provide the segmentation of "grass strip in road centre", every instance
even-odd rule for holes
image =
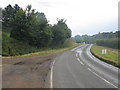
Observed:
[[[21,57],[25,57],[38,56],[45,56],[55,54],[62,53],[66,51],[76,47],[82,44],[73,43],[73,44],[68,47],[61,48],[55,49],[48,49],[38,52],[28,54],[16,56],[2,57],[3,58],[12,58]]]
[[[120,68],[120,63],[119,60],[120,62],[119,55],[118,54],[119,50],[105,47],[101,46],[93,45],[91,48],[91,53],[96,57],[105,62]],[[102,54],[102,49],[107,49],[107,53],[106,54]]]

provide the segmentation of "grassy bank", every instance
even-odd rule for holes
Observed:
[[[27,54],[25,55],[21,55],[24,56],[41,56],[54,54],[61,53],[71,49],[79,45],[80,44],[76,44],[72,45],[68,47],[61,48],[57,49],[52,49],[44,50],[39,52]]]
[[[14,56],[10,56],[4,57],[3,55],[3,58],[11,58],[20,57],[24,57],[37,56],[43,56],[47,55],[45,56],[50,55],[64,52],[71,49],[76,47],[82,44],[71,43],[71,44],[72,45],[68,46],[62,48],[52,49],[51,48],[47,49],[40,50],[40,51],[27,54]]]
[[[0,53],[1,54],[3,55],[1,56],[8,57],[25,56],[32,56],[37,55],[41,56],[46,55],[53,54],[61,52],[63,52],[77,46],[78,45],[80,45],[73,42],[69,39],[65,41],[62,45],[58,46],[50,47],[52,46],[48,47],[40,47],[42,48],[38,47],[29,45],[27,42],[17,40],[13,38],[11,38],[9,33],[5,32],[3,32],[2,35],[3,39],[2,37],[2,53]]]
[[[118,50],[116,49],[109,48],[101,46],[93,45],[91,49],[91,53],[95,56],[101,60],[102,60],[107,63],[108,63],[120,68],[119,58],[117,57],[119,57],[118,54]],[[102,49],[107,49],[107,54],[102,54]]]

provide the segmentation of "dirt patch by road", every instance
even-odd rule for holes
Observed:
[[[10,59],[6,58],[3,58],[2,61],[3,66],[2,71],[2,87],[5,88],[43,88],[44,86],[46,77],[50,69],[50,65],[52,60],[57,56],[59,55],[57,54],[53,55],[45,56],[41,56],[25,57],[9,58]]]

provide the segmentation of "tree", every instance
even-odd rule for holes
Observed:
[[[68,28],[66,22],[65,24],[66,20],[62,19],[60,19],[58,20],[57,18],[58,21],[59,22],[52,27],[53,39],[52,43],[55,45],[53,46],[60,45],[58,46],[62,45],[63,45],[63,44],[66,39],[71,37],[71,30]]]
[[[33,27],[35,23],[34,17],[35,13],[32,9],[31,11],[31,7],[32,6],[28,5],[25,11],[21,9],[15,13],[14,17],[11,21],[12,25],[11,24],[12,28],[11,35],[10,36],[18,40],[25,41],[29,42],[30,37],[31,39],[29,32],[35,28]]]
[[[27,40],[29,37],[28,33],[29,34],[28,32],[28,28],[29,28],[27,24],[29,23],[27,22],[28,20],[24,11],[23,10],[19,10],[15,15],[14,19],[11,20],[12,24],[12,29],[10,37],[12,37],[18,40],[22,40],[20,41]]]
[[[55,25],[54,25],[52,29],[53,33],[53,42],[52,42],[54,46],[58,45],[62,45],[64,42],[66,38],[65,39],[65,34],[64,30],[59,27],[61,26]]]
[[[3,14],[3,27],[8,27],[10,23],[10,19],[13,18],[14,12],[14,11],[13,7],[9,4],[6,8],[5,6],[5,10],[4,8],[2,12]]]
[[[19,4],[15,4],[14,8],[13,6],[14,12],[14,14],[21,9],[23,9],[19,6],[17,5]]]
[[[39,47],[45,47],[50,45],[48,44],[50,44],[52,39],[52,35],[51,28],[49,26],[48,22],[44,13],[39,13],[38,11],[35,15],[34,24],[32,27],[34,27],[34,29],[30,31],[31,39],[32,42],[30,42],[31,45],[35,45]]]
[[[68,38],[72,37],[71,36],[71,31],[68,27],[66,23],[67,20],[62,19],[58,19],[57,18],[58,22],[57,24],[62,28],[60,29],[64,29],[65,33],[65,37]]]
[[[30,5],[29,4],[25,10],[20,10],[17,12],[16,13],[14,19],[12,19],[12,26],[13,28],[11,33],[11,37],[12,37],[18,40],[25,41],[31,45],[34,45],[38,47],[43,47],[48,46],[52,38],[52,34],[51,29],[50,29],[46,18],[44,14],[44,13],[35,12],[35,10],[31,8],[33,7]]]
[[[11,26],[11,19],[13,19],[16,12],[20,10],[21,9],[16,3],[14,7],[13,8],[10,4],[6,7],[4,7],[6,8],[2,10],[3,18],[2,16],[3,24],[3,28],[10,28]]]
[[[81,40],[81,36],[80,35],[76,35],[75,38],[76,43],[81,43],[82,41]]]
[[[119,43],[120,40],[117,38],[113,38],[107,39],[108,38],[104,39],[100,39],[96,40],[96,44],[102,46],[106,46],[107,47],[119,49],[118,47],[119,47],[118,41]]]

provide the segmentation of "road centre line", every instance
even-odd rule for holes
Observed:
[[[81,62],[79,58],[77,58],[78,61],[83,65],[84,65],[82,61]]]
[[[76,57],[78,57],[78,53],[76,53]]]
[[[114,85],[102,77],[97,74],[89,68],[87,69],[98,77],[105,81],[106,82],[116,88],[118,88],[118,87]]]

